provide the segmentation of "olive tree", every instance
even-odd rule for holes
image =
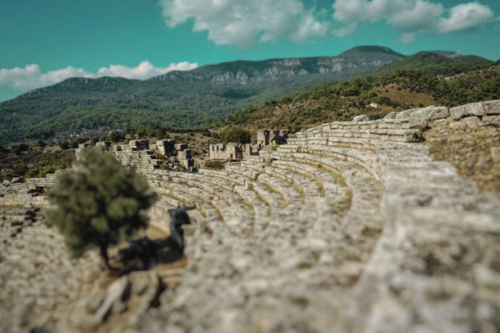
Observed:
[[[230,142],[245,144],[250,143],[251,141],[251,133],[248,131],[242,128],[238,127],[230,127],[232,128],[228,129],[224,136],[224,140],[226,144]]]
[[[133,170],[124,166],[110,153],[106,152],[101,147],[90,147],[83,150],[71,170],[64,171],[58,175],[52,188],[48,194],[48,199],[51,206],[47,212],[48,222],[56,226],[63,235],[67,246],[74,257],[80,257],[85,251],[96,246],[100,248],[100,254],[106,266],[110,269],[107,250],[109,245],[116,244],[133,236],[138,230],[147,226],[148,220],[143,211],[150,207],[156,199],[156,195],[150,188],[144,177],[138,174]]]

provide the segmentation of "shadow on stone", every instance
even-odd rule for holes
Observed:
[[[138,240],[130,242],[128,247],[119,251],[116,262],[120,263],[121,268],[117,271],[118,275],[124,275],[134,271],[138,271],[152,269],[161,264],[171,263],[180,259],[183,258],[184,248],[179,246],[177,241],[176,241],[170,237],[158,240],[151,240],[146,237],[144,237]]]

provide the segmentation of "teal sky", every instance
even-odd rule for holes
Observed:
[[[254,60],[282,57],[297,57],[338,54],[353,46],[364,45],[384,45],[406,55],[425,50],[451,50],[466,54],[473,54],[496,60],[500,59],[500,0],[465,1],[445,0],[241,0],[42,0],[0,0],[0,101],[12,98],[31,89],[53,84],[72,76],[120,76],[143,79],[174,69],[189,69],[202,65],[240,59]]]

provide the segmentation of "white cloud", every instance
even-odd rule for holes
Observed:
[[[463,4],[455,6],[451,9],[449,18],[440,18],[438,25],[439,29],[439,32],[445,33],[452,32],[474,28],[489,20],[493,19],[494,15],[491,9],[476,2],[472,3]]]
[[[179,0],[160,0],[167,26],[173,28],[193,18],[194,23],[193,31],[208,31],[208,38],[218,45],[235,45],[240,48],[249,48],[257,41],[266,42],[274,40],[280,37],[285,37],[298,42],[314,36],[326,36],[331,23],[318,21],[313,9],[309,10],[304,8],[302,1],[298,0]]]
[[[0,86],[7,86],[20,91],[25,91],[55,84],[72,77],[80,77],[95,78],[104,76],[121,77],[132,79],[139,79],[143,80],[175,70],[189,70],[199,67],[196,63],[183,62],[170,64],[168,67],[156,67],[147,61],[143,61],[136,67],[129,67],[121,65],[111,65],[107,67],[100,68],[96,73],[92,73],[80,68],[68,67],[63,69],[51,71],[43,73],[39,65],[35,64],[28,65],[23,68],[17,67],[10,69],[0,69]]]
[[[365,21],[373,23],[383,21],[398,29],[403,34],[399,40],[403,43],[411,43],[415,41],[416,33],[422,32],[442,34],[463,31],[475,28],[493,20],[494,14],[490,8],[477,2],[473,2],[457,5],[447,10],[441,4],[423,0],[335,0],[333,7],[334,11],[333,18],[346,26],[335,29],[334,33],[338,36],[344,36],[355,31],[358,23]]]
[[[70,67],[45,73],[42,73],[39,65],[33,64],[25,66],[24,68],[16,67],[12,69],[0,69],[0,86],[9,86],[14,89],[24,91],[40,87],[54,84],[62,81],[68,78],[77,76],[82,77],[92,77],[91,74],[82,69]]]
[[[410,44],[414,43],[417,37],[417,35],[412,33],[403,33],[400,37],[396,42],[396,43],[405,44]]]
[[[184,62],[178,63],[173,63],[167,67],[156,67],[148,61],[143,61],[136,67],[129,67],[121,65],[110,65],[109,67],[98,69],[98,76],[122,77],[130,79],[138,79],[142,80],[150,78],[156,76],[175,70],[190,70],[199,66],[195,63]]]

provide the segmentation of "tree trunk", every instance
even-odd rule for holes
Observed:
[[[100,247],[100,254],[105,266],[108,270],[112,270],[112,269],[109,263],[109,259],[107,249],[107,244],[101,244]]]

